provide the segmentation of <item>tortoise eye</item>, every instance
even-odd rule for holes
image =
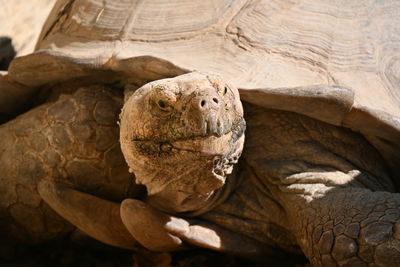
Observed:
[[[228,91],[228,90],[227,86],[225,86],[224,91],[224,96]]]
[[[158,106],[162,109],[166,109],[167,107],[167,105],[164,101],[160,100],[158,102]]]
[[[155,103],[157,107],[160,112],[165,115],[170,113],[174,110],[173,106],[170,105],[167,101],[163,100],[157,100],[159,101],[155,101],[157,102]]]

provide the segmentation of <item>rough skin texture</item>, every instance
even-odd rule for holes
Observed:
[[[174,105],[152,101],[167,113],[170,106],[182,110],[178,117],[193,120],[191,126],[181,124],[182,120],[152,120],[151,109],[142,102],[121,137],[127,162],[139,181],[148,187],[147,203],[131,198],[126,185],[108,190],[109,181],[114,181],[113,162],[107,155],[113,151],[118,154],[116,146],[86,154],[97,143],[86,140],[88,124],[98,140],[108,140],[96,131],[103,126],[98,120],[95,107],[85,103],[82,107],[93,108],[95,124],[86,122],[74,133],[74,118],[65,119],[66,113],[51,117],[51,111],[33,111],[3,126],[0,161],[5,165],[0,168],[2,187],[0,201],[8,230],[24,239],[40,240],[68,232],[71,227],[51,212],[36,193],[36,188],[48,205],[76,226],[87,229],[86,233],[112,244],[133,243],[135,239],[148,249],[179,249],[185,242],[227,252],[257,251],[260,243],[294,253],[303,252],[315,266],[399,265],[399,196],[391,182],[386,165],[398,176],[400,134],[399,75],[399,32],[398,13],[400,2],[365,1],[355,4],[350,1],[215,1],[162,1],[58,0],[44,27],[35,53],[12,61],[8,75],[0,75],[0,112],[6,115],[3,120],[25,109],[25,100],[35,93],[36,88],[84,77],[100,83],[127,77],[145,81],[177,76],[189,70],[216,71],[246,91],[242,96],[261,106],[296,112],[362,133],[378,152],[361,136],[343,128],[335,127],[292,113],[279,112],[247,106],[246,113],[249,126],[243,158],[237,168],[232,170],[242,150],[243,135],[238,143],[233,133],[226,132],[218,124],[227,122],[230,114],[225,114],[218,97],[212,113],[199,110],[191,115],[184,110],[178,92],[164,84]],[[33,123],[36,131],[27,138],[17,134]],[[189,88],[199,84],[202,97],[207,96],[202,82],[189,81]],[[58,152],[59,162],[46,153],[48,149]],[[214,226],[200,224],[204,221],[213,222]],[[64,108],[62,104],[54,109],[56,113]],[[249,238],[241,243],[240,234]],[[353,90],[338,90],[347,85]],[[106,202],[105,198],[123,202]],[[152,99],[161,95],[156,91]],[[217,113],[219,120],[211,117]]]
[[[379,266],[397,266],[400,261],[398,229],[400,199],[397,194],[393,194],[394,188],[388,175],[384,161],[371,145],[360,135],[343,128],[333,126],[293,113],[269,110],[246,104],[245,111],[247,124],[246,143],[242,158],[242,182],[227,201],[202,217],[219,224],[223,224],[226,228],[242,232],[255,238],[295,252],[295,247],[299,246],[314,266],[366,266],[373,263]]]
[[[245,115],[248,126],[243,156],[238,171],[228,175],[226,182],[235,181],[237,187],[229,189],[231,194],[221,205],[211,207],[208,212],[201,211],[199,217],[222,227],[292,253],[303,252],[315,266],[341,265],[360,266],[371,264],[383,266],[396,266],[400,261],[400,250],[398,237],[399,199],[385,162],[379,153],[363,136],[348,129],[331,125],[295,113],[270,110],[248,104],[245,108]],[[157,177],[159,185],[174,179],[177,196],[180,188],[190,187],[191,183],[181,176],[176,178],[173,173]],[[136,164],[148,156],[136,152],[136,160],[128,160],[128,164],[134,169],[141,165]],[[211,179],[200,172],[192,180]],[[168,201],[162,193],[164,187],[155,193],[162,200]],[[179,151],[173,151],[164,157],[179,157]],[[153,142],[157,142],[157,135],[148,134],[147,138]],[[150,183],[147,177],[140,177],[147,187]],[[150,120],[154,127],[164,127],[154,120]],[[180,212],[180,207],[171,206],[170,211]],[[134,114],[130,121],[140,120],[140,116]],[[179,121],[171,121],[171,127],[179,126]],[[179,98],[174,99],[174,106],[180,106]],[[128,153],[133,146],[126,146],[123,152]],[[159,201],[151,204],[163,209]],[[229,146],[223,138],[216,141]],[[124,130],[135,132],[135,126]],[[197,210],[193,208],[194,215],[199,215]],[[171,138],[162,141],[167,142],[175,140]],[[168,92],[176,93],[171,87]],[[124,139],[127,143],[135,141]],[[213,89],[208,89],[211,96]],[[188,157],[180,157],[186,161]],[[190,136],[191,132],[184,132]]]
[[[238,106],[239,96],[236,89],[229,84],[230,95],[224,99],[226,82],[216,76],[198,73],[191,73],[171,79],[158,81],[143,87],[131,95],[140,105],[128,99],[121,117],[121,142],[129,166],[144,185],[151,186],[146,200],[150,205],[135,199],[133,177],[129,175],[118,145],[116,119],[122,104],[122,97],[108,89],[98,86],[78,89],[69,96],[63,95],[1,126],[0,133],[3,144],[1,174],[1,206],[3,220],[9,228],[2,228],[21,239],[37,241],[53,238],[70,231],[74,228],[50,210],[36,192],[37,184],[46,181],[69,188],[52,191],[51,187],[40,187],[59,203],[58,208],[69,202],[69,214],[97,205],[109,205],[121,212],[121,218],[114,217],[107,229],[124,229],[128,242],[138,241],[143,247],[164,250],[173,250],[189,244],[225,251],[242,252],[260,248],[259,244],[295,254],[304,253],[314,266],[365,266],[369,265],[397,266],[400,261],[400,246],[398,229],[400,198],[396,193],[384,161],[376,150],[363,136],[345,128],[330,125],[295,113],[265,109],[251,104],[245,104],[245,117],[247,122],[246,139],[242,157],[234,172],[231,167],[241,154],[243,133],[234,121],[241,121],[242,111]],[[165,121],[158,111],[178,107],[180,111]],[[172,164],[170,172],[146,172],[143,166],[162,169],[166,162]],[[167,130],[182,127],[181,118],[186,118],[190,124],[180,135]],[[76,206],[69,195],[87,200],[87,206]],[[187,166],[195,166],[201,171],[185,172]],[[153,207],[173,213],[177,218],[158,211]],[[94,223],[92,236],[101,235]],[[90,225],[93,219],[89,213],[85,220]],[[118,246],[120,240],[111,237],[110,241]],[[191,104],[190,108],[182,109],[182,102]],[[162,103],[158,100],[166,95],[170,97]],[[216,172],[222,166],[229,166],[222,172]],[[204,184],[201,188],[196,187],[198,180]],[[149,149],[141,149],[144,141]],[[170,145],[167,151],[162,149],[165,144]],[[272,254],[263,254],[267,260]],[[148,239],[155,233],[160,236]],[[213,102],[218,106],[206,106]],[[94,216],[95,221],[101,218]]]
[[[129,195],[133,182],[133,176],[129,174],[124,160],[121,154],[118,141],[118,114],[123,103],[121,95],[110,90],[99,86],[94,86],[87,88],[79,88],[72,96],[61,94],[59,98],[53,102],[42,105],[5,124],[0,126],[0,210],[2,226],[0,230],[27,241],[37,242],[41,240],[54,238],[63,233],[69,232],[75,228],[59,216],[44,203],[37,192],[37,184],[41,179],[56,181],[64,185],[108,199],[118,201]]]
[[[168,212],[182,212],[203,209],[214,191],[222,187],[225,181],[225,177],[232,172],[232,167],[237,161],[242,150],[244,138],[243,133],[245,127],[242,107],[237,89],[231,86],[220,77],[215,75],[194,72],[189,74],[150,83],[137,90],[125,104],[121,116],[121,145],[126,160],[138,183],[146,185],[148,194],[153,202],[157,202],[157,207]]]

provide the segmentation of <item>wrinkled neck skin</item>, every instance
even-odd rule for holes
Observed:
[[[179,213],[184,212],[188,215],[196,216],[205,213],[224,201],[233,190],[238,182],[236,172],[234,167],[240,155],[244,139],[244,135],[237,144],[237,148],[227,155],[221,156],[205,156],[196,155],[198,159],[191,158],[190,155],[185,155],[188,160],[188,165],[184,162],[179,162],[182,166],[178,168],[174,168],[175,172],[170,174],[168,178],[164,176],[160,177],[154,177],[152,181],[160,181],[167,180],[168,182],[163,184],[149,183],[147,185],[148,190],[154,192],[146,197],[147,202],[160,210],[171,213]],[[160,190],[152,191],[153,187],[158,187]],[[180,172],[176,172],[177,169],[183,170]]]
[[[126,102],[121,114],[121,127],[120,134],[121,148],[131,171],[135,174],[136,182],[146,186],[148,194],[146,201],[160,210],[170,213],[185,213],[191,215],[198,215],[206,212],[225,199],[233,189],[237,181],[233,168],[240,156],[243,148],[245,124],[243,116],[243,110],[237,89],[229,85],[218,76],[204,73],[189,73],[175,78],[156,81],[145,85],[137,90]]]
[[[160,210],[171,214],[184,213],[188,217],[198,216],[207,212],[225,201],[234,190],[239,182],[239,176],[236,174],[237,172],[236,169],[227,177],[224,185],[220,188],[209,192],[207,197],[191,193],[182,193],[180,198],[178,197],[175,189],[171,187],[171,190],[165,190],[153,195],[147,196],[146,201],[147,203]]]

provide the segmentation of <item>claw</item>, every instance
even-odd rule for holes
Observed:
[[[46,203],[60,215],[81,230],[90,236],[102,242],[110,245],[127,249],[133,249],[137,248],[137,242],[127,230],[121,220],[120,213],[120,205],[116,203],[98,198],[89,194],[84,193],[47,181],[41,181],[38,185],[38,189],[39,193]]]

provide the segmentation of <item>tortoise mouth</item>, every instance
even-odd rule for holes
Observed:
[[[131,142],[154,142],[162,144],[163,143],[172,143],[178,141],[187,141],[199,139],[206,139],[212,137],[218,138],[226,135],[232,133],[233,142],[241,137],[244,133],[246,128],[246,124],[244,119],[242,116],[241,118],[233,122],[229,128],[228,127],[221,131],[221,130],[212,127],[208,127],[208,123],[206,126],[207,130],[202,133],[190,135],[190,134],[184,136],[180,136],[173,138],[160,138],[159,136],[152,138],[132,138]]]
[[[151,139],[152,138],[140,139],[132,139],[132,143],[141,154],[153,155],[161,156],[170,154],[174,152],[187,152],[196,153],[202,156],[213,156],[223,154],[230,149],[229,144],[235,143],[239,138],[243,136],[246,128],[245,120],[243,118],[233,123],[230,128],[223,132],[212,131],[205,134],[189,135],[189,136],[167,140],[157,138]]]

